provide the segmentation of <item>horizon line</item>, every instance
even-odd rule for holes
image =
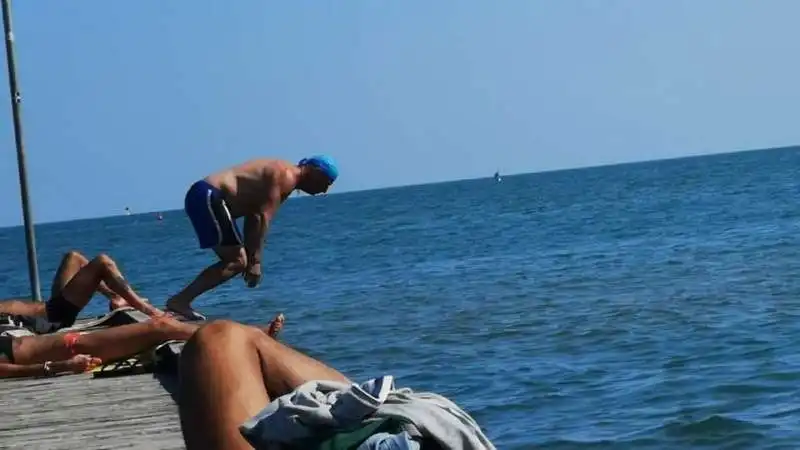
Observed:
[[[501,170],[499,171],[503,177],[513,177],[527,175],[576,171],[657,162],[736,154],[743,153],[765,151],[775,151],[786,150],[800,147],[800,144],[772,147],[747,149],[706,153],[694,153],[677,156],[671,156],[659,158],[613,162],[588,165],[546,169],[527,172],[511,172],[505,173]],[[493,174],[482,177],[472,177],[408,184],[404,184],[348,190],[330,193],[324,196],[336,196],[405,188],[471,181],[492,178]],[[46,221],[34,222],[34,226],[60,224],[81,221],[111,218],[125,216],[125,213],[100,216],[92,216]],[[130,216],[135,216],[180,211],[181,207],[172,209],[159,209],[134,213]],[[21,220],[18,224],[8,225],[0,225],[0,230],[22,227],[24,224]],[[286,198],[296,200],[312,196],[306,195]]]

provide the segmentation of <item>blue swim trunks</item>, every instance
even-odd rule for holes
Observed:
[[[234,219],[232,218],[221,191],[204,180],[196,181],[190,188],[185,195],[185,211],[192,224],[198,239],[200,248],[205,249],[220,246],[243,246],[241,234]]]

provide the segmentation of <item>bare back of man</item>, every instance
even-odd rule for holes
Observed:
[[[168,300],[166,310],[194,320],[201,320],[205,318],[191,308],[191,303],[195,298],[242,273],[249,288],[259,285],[261,274],[261,255],[269,224],[279,208],[296,188],[312,194],[326,192],[339,173],[331,159],[324,157],[311,157],[297,165],[277,159],[254,159],[212,174],[194,183],[185,194],[185,211],[193,226],[201,248],[213,250],[220,260],[203,270],[188,286]],[[244,218],[244,234],[240,232],[236,222],[237,218]],[[327,171],[317,167],[328,163]]]
[[[233,219],[261,213],[273,199],[271,195],[275,189],[282,198],[281,203],[295,189],[299,172],[299,168],[294,164],[284,161],[272,159],[256,159],[215,173],[205,178],[206,182],[222,191]]]

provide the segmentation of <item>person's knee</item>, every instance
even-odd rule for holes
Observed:
[[[75,250],[70,250],[65,253],[62,258],[63,261],[72,262],[82,263],[86,261],[86,258],[82,254]]]
[[[219,347],[233,345],[241,345],[252,337],[251,328],[244,325],[228,320],[216,320],[203,325],[195,332],[186,344],[184,351],[185,352],[187,346],[191,352],[196,352],[209,347]]]
[[[243,249],[237,253],[233,253],[223,258],[223,262],[225,262],[228,270],[238,273],[244,272],[247,266],[247,258],[246,254]]]
[[[116,268],[116,264],[111,257],[106,254],[101,253],[94,258],[91,263],[98,268],[103,269],[107,271],[112,270]]]
[[[192,338],[204,343],[210,341],[221,343],[231,341],[240,341],[248,339],[250,335],[250,327],[230,320],[215,320],[201,326]]]
[[[247,262],[246,258],[239,258],[228,262],[228,268],[232,271],[236,273],[243,273],[247,266]]]
[[[181,427],[187,449],[206,448],[249,448],[238,433],[238,426],[270,402],[265,391],[260,360],[252,345],[253,336],[251,327],[227,320],[218,320],[202,325],[187,342],[183,348],[179,362],[178,404]]]
[[[217,320],[203,325],[198,329],[186,343],[181,351],[180,366],[179,371],[186,376],[192,376],[197,364],[204,365],[202,361],[210,359],[215,360],[222,355],[241,350],[248,347],[254,339],[251,328],[229,320]],[[214,364],[225,364],[225,361],[215,361]]]

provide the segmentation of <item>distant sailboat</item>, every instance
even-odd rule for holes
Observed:
[[[502,181],[502,177],[500,176],[500,172],[498,171],[496,171],[494,175],[494,177],[495,181],[499,183],[500,182]]]
[[[129,207],[125,207],[125,214],[129,216],[132,214],[132,213]]]

